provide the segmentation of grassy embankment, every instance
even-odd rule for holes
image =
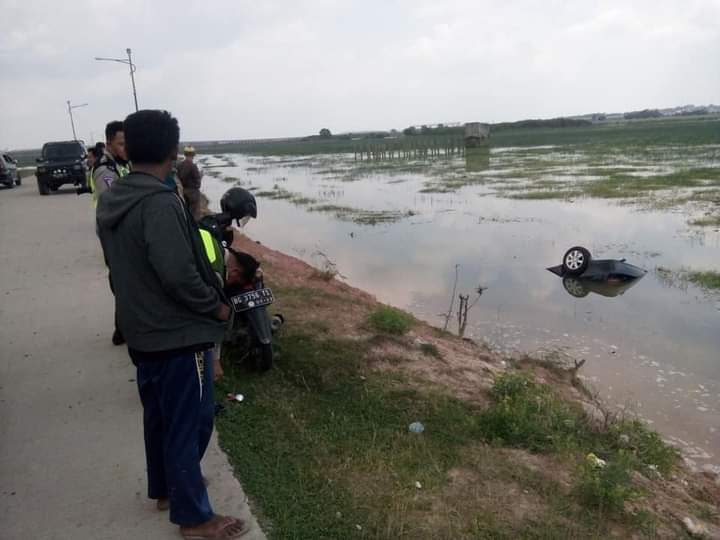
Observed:
[[[334,281],[321,280],[308,266],[283,270],[283,257],[246,245],[264,260],[278,299],[277,308],[289,321],[277,339],[277,368],[261,376],[232,365],[232,351],[226,351],[226,377],[220,391],[243,392],[246,401],[229,404],[218,422],[222,446],[228,453],[270,539],[572,539],[620,537],[684,538],[676,516],[694,513],[717,523],[712,494],[691,492],[683,499],[667,487],[671,473],[685,478],[674,451],[639,421],[607,415],[599,419],[588,415],[571,395],[584,395],[573,387],[573,377],[550,369],[536,369],[521,363],[504,372],[480,368],[490,359],[486,350],[425,326],[407,314],[375,303]],[[459,369],[452,355],[461,349],[471,351],[467,365]],[[485,383],[470,386],[460,395],[457,389],[477,374]],[[409,423],[421,421],[426,429],[420,434],[408,432]],[[605,466],[588,457],[590,453],[607,462]]]

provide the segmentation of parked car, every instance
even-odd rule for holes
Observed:
[[[21,185],[21,180],[17,166],[17,161],[7,154],[0,154],[0,184],[3,184],[9,188],[11,188],[17,185]]]
[[[84,189],[87,185],[87,175],[86,152],[83,141],[70,141],[48,142],[43,145],[41,157],[37,159],[36,175],[39,193],[46,196],[51,191],[57,191],[63,184],[71,184]]]

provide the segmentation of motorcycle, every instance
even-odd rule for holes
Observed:
[[[232,249],[233,231],[231,227],[233,221],[241,228],[252,218],[258,217],[254,195],[240,187],[233,187],[224,194],[221,200],[221,213],[206,215],[198,221],[198,226],[208,232],[229,256],[226,258],[227,266],[223,281],[225,293],[232,309],[232,314],[223,343],[223,348],[230,348],[238,353],[237,363],[249,363],[262,372],[272,368],[274,359],[273,341],[273,333],[283,325],[285,319],[279,314],[270,316],[267,309],[275,300],[271,289],[265,286],[263,274],[258,261],[251,255]]]

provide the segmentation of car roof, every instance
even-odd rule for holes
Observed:
[[[56,144],[65,144],[72,143],[84,146],[84,142],[80,140],[67,140],[65,141],[53,141],[44,143],[43,147],[44,146]]]

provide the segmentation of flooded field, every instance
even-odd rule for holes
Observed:
[[[377,296],[381,301],[401,307],[442,328],[454,295],[468,295],[470,306],[465,336],[483,341],[501,352],[570,357],[587,360],[581,372],[602,396],[639,414],[685,450],[685,454],[699,466],[720,465],[720,290],[705,287],[697,272],[720,271],[720,145],[662,146],[636,148],[543,146],[495,148],[475,156],[442,158],[426,161],[355,162],[352,154],[268,157],[227,154],[200,158],[205,171],[204,190],[215,204],[225,189],[236,184],[253,190],[258,198],[259,219],[248,224],[248,234],[269,246],[301,258]],[[621,295],[614,287],[580,290],[545,269],[560,263],[565,250],[574,245],[586,246],[596,258],[625,258],[649,273]],[[447,328],[457,332],[457,298]]]

